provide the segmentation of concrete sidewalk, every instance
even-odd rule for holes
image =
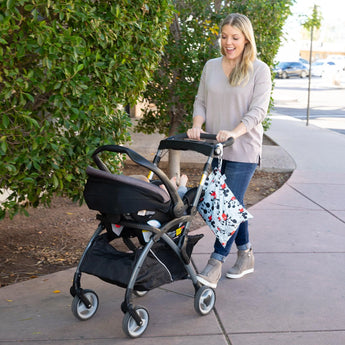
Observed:
[[[151,291],[144,297],[135,299],[135,303],[146,307],[150,314],[150,323],[144,335],[138,339],[127,339],[122,330],[122,313],[120,308],[124,295],[124,289],[105,283],[94,277],[83,275],[82,286],[96,291],[100,300],[100,307],[95,316],[88,321],[82,322],[75,319],[70,310],[72,300],[69,291],[75,269],[72,269],[6,287],[0,289],[0,344],[92,344],[99,345],[108,344],[175,345],[179,344],[216,345],[341,345],[345,344],[345,161],[344,156],[345,136],[335,132],[313,126],[286,116],[274,115],[268,135],[279,145],[288,161],[287,166],[294,162],[296,168],[292,176],[282,188],[254,206],[250,210],[254,217],[251,221],[251,238],[254,248],[256,262],[255,273],[238,280],[221,279],[216,290],[217,298],[215,309],[208,316],[202,317],[194,312],[193,287],[189,280],[179,281]],[[209,257],[214,239],[206,226],[197,231],[206,235],[194,249],[193,259],[198,269],[202,269]],[[231,254],[224,266],[224,273],[231,267],[235,259],[235,254]],[[264,159],[269,167],[268,161],[274,156],[264,149]],[[140,153],[145,150],[142,141],[136,150]]]

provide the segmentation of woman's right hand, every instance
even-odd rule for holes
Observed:
[[[199,127],[193,127],[187,130],[187,135],[189,139],[200,140],[200,133],[204,133],[204,131]]]

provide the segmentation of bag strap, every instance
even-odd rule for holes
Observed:
[[[218,142],[217,147],[219,149],[218,153],[219,152],[217,159],[218,159],[218,169],[221,173],[222,164],[223,156],[223,146],[220,142],[219,144]]]

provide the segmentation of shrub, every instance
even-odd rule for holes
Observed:
[[[0,3],[0,108],[1,112],[0,129],[0,189],[10,189],[10,196],[0,206],[0,220],[8,210],[10,217],[29,206],[49,205],[53,195],[67,196],[76,201],[82,199],[82,190],[85,180],[85,168],[90,162],[90,153],[101,144],[126,142],[129,138],[127,129],[131,122],[121,106],[135,101],[143,90],[158,62],[165,42],[172,11],[169,0],[119,0],[115,1],[79,0],[55,1],[45,0],[7,0]]]

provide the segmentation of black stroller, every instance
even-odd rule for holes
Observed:
[[[199,283],[190,258],[193,248],[203,235],[189,235],[190,224],[197,211],[197,207],[205,180],[209,171],[214,157],[221,157],[223,147],[232,145],[232,138],[222,144],[216,143],[216,135],[202,134],[203,141],[188,140],[186,135],[182,134],[162,140],[152,163],[131,149],[116,145],[108,145],[97,148],[92,157],[98,169],[89,166],[86,170],[88,177],[84,192],[84,198],[89,208],[101,212],[96,216],[100,223],[84,251],[76,270],[70,292],[73,297],[72,312],[80,320],[88,320],[96,313],[99,302],[97,294],[93,290],[81,288],[81,278],[82,272],[96,276],[105,281],[127,289],[120,309],[124,314],[122,325],[125,335],[134,338],[141,336],[148,326],[149,314],[146,308],[133,305],[133,294],[140,296],[157,287],[178,280],[190,278],[195,289],[194,308],[201,315],[207,315],[214,307],[216,298],[214,290]],[[199,152],[207,157],[198,187],[190,188],[182,199],[168,177],[158,166],[163,154],[167,149]],[[100,153],[104,151],[125,154],[134,162],[148,170],[148,183],[129,176],[112,174],[99,157]],[[128,249],[124,251],[118,250],[111,242],[120,237]],[[158,186],[164,184],[166,191]]]

